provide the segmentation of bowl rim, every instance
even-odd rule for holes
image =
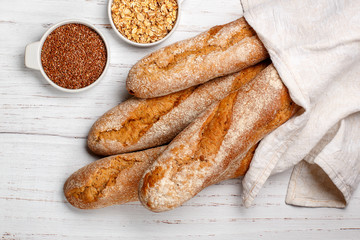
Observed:
[[[118,37],[127,43],[134,46],[139,47],[149,47],[157,45],[165,41],[173,34],[179,23],[180,18],[181,6],[181,2],[183,1],[176,0],[178,7],[177,15],[175,23],[173,27],[167,35],[163,38],[155,42],[151,43],[138,43],[130,40],[121,34],[117,28],[116,27],[113,21],[111,11],[112,4],[114,0],[109,0],[108,3],[108,16],[110,24],[112,28],[115,32]]]
[[[82,19],[67,19],[69,20],[64,20],[54,24],[45,32],[40,41],[38,51],[37,57],[40,64],[40,71],[46,80],[55,88],[64,92],[73,93],[82,92],[87,90],[93,87],[99,83],[104,77],[106,72],[109,67],[110,63],[110,55],[109,44],[108,44],[106,39],[102,33],[94,25],[87,21]],[[44,70],[41,61],[41,54],[43,45],[48,36],[56,29],[59,27],[68,24],[81,24],[90,28],[96,32],[101,38],[106,48],[107,57],[106,59],[106,63],[102,73],[101,74],[94,82],[87,86],[82,88],[76,89],[71,89],[62,87],[53,82],[47,75]]]

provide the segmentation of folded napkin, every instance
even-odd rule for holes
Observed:
[[[349,201],[353,192],[360,180],[360,13],[360,1],[330,0],[293,0],[289,1],[279,0],[241,0],[245,17],[248,22],[255,30],[269,52],[272,61],[284,83],[288,88],[292,99],[303,108],[298,114],[262,140],[256,151],[249,170],[243,180],[243,198],[245,206],[249,206],[267,179],[272,174],[281,172],[295,166],[289,184],[286,203],[300,206],[315,207],[345,207]]]

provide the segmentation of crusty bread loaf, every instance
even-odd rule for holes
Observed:
[[[117,155],[104,158],[94,162],[78,170],[69,177],[64,185],[64,193],[69,203],[78,208],[85,209],[95,209],[117,204],[121,204],[132,201],[138,201],[138,184],[144,172],[166,147],[164,146],[137,152]]]
[[[221,26],[216,26],[205,32],[192,38],[179,42],[158,50],[147,56],[134,65],[129,72],[127,80],[127,88],[129,93],[141,98],[150,98],[162,96],[188,88],[205,82],[215,78],[239,71],[247,67],[255,64],[267,58],[268,54],[266,49],[258,38],[255,32],[247,23],[243,17],[237,20]]]
[[[182,130],[212,103],[222,99],[232,91],[236,90],[251,80],[270,63],[267,61],[245,69],[237,73],[215,79],[197,87],[193,87],[188,89],[165,96],[151,99],[145,99],[133,98],[122,103],[109,111],[96,121],[90,131],[88,137],[88,147],[95,153],[101,155],[110,155],[139,150],[161,145],[168,143]]]
[[[118,205],[134,201],[138,201],[138,188],[140,180],[146,170],[167,146],[163,146],[139,152],[123,154],[107,157],[91,163],[72,174],[68,179],[64,185],[64,193],[68,201],[75,207],[82,209],[94,209],[114,205]],[[214,179],[209,185],[224,180],[241,176],[245,173],[248,168],[256,147],[253,147],[244,158],[234,162],[228,170],[223,172],[222,176],[218,179]]]
[[[170,143],[167,148],[146,171],[140,183],[139,190],[139,197],[144,206],[153,211],[159,212],[175,208],[191,198],[205,187],[222,178],[224,174],[230,174],[233,164],[242,159],[247,152],[267,134],[279,126],[292,116],[298,108],[292,101],[275,68],[270,65],[252,80],[237,91],[231,93],[221,101],[212,105]]]

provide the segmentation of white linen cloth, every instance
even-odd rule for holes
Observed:
[[[243,180],[243,198],[245,206],[250,206],[255,197],[265,182],[271,174],[278,173],[295,166],[289,184],[286,203],[295,205],[311,207],[345,207],[349,201],[360,180],[360,1],[354,0],[316,0],[241,0],[245,17],[248,22],[255,30],[269,52],[272,61],[284,83],[288,88],[292,99],[303,108],[299,114],[288,121],[263,139],[257,149],[249,170]]]

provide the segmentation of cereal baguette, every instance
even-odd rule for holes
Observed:
[[[145,99],[133,98],[122,103],[110,110],[95,122],[88,135],[88,147],[95,153],[101,155],[110,155],[139,150],[145,149],[165,144],[171,140],[203,111],[213,103],[223,98],[232,91],[236,90],[251,80],[270,63],[265,61],[236,73],[213,80],[197,87],[193,87],[188,89],[165,96],[151,99]]]
[[[71,175],[64,184],[64,194],[68,201],[75,207],[83,209],[91,209],[100,208],[116,204],[121,204],[132,201],[137,201],[138,197],[138,184],[145,170],[164,150],[167,146],[164,146],[137,152],[124,154],[107,157],[94,162],[80,169]]]
[[[101,208],[113,205],[118,205],[134,201],[138,201],[138,185],[142,176],[145,171],[162,151],[166,148],[165,146],[134,153],[123,154],[107,157],[91,163],[72,174],[68,179],[64,185],[64,193],[69,203],[78,208],[83,209],[92,209]],[[256,147],[253,147],[244,158],[234,162],[233,166],[228,171],[224,171],[221,178],[216,181],[220,181],[241,176],[245,174],[254,153]]]
[[[179,206],[194,196],[205,187],[222,178],[223,173],[231,170],[234,163],[267,134],[289,119],[298,109],[297,105],[293,103],[275,68],[271,64],[253,80],[238,90],[229,94],[226,98],[212,105],[170,143],[167,148],[146,171],[140,183],[139,190],[139,197],[144,206],[155,212],[159,212],[169,210]]]
[[[224,25],[216,26],[205,32],[192,38],[178,42],[156,51],[137,62],[129,72],[127,80],[127,88],[129,93],[141,98],[150,98],[162,96],[188,88],[205,82],[218,77],[233,73],[264,60],[269,57],[267,51],[257,36],[255,32],[247,23],[243,17],[239,19]]]

